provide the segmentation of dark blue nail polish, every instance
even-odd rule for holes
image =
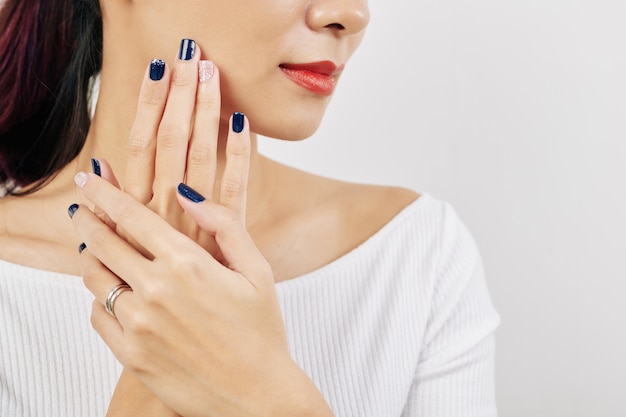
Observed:
[[[232,128],[235,133],[239,133],[243,130],[244,126],[244,114],[240,112],[235,112],[234,114],[233,112],[232,124]]]
[[[99,176],[101,176],[101,168],[100,163],[97,159],[93,158],[91,158],[92,169],[93,173]]]
[[[165,61],[164,61],[160,59],[155,59],[151,61],[150,66],[150,79],[154,81],[158,81],[162,79],[164,74],[165,68]]]
[[[87,247],[85,243],[83,242],[79,245],[78,250],[79,254],[81,254]]]
[[[195,41],[191,39],[182,39],[180,47],[179,55],[179,59],[186,61],[191,60],[194,55],[196,47]]]
[[[72,218],[77,210],[78,210],[79,206],[78,204],[71,204],[68,209],[68,213],[70,217],[71,218]]]
[[[184,197],[192,201],[193,202],[198,203],[204,201],[205,199],[203,196],[196,191],[191,188],[183,183],[178,184],[178,193]]]

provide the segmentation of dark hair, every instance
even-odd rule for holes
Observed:
[[[8,188],[7,192],[16,195],[33,192],[49,181],[55,174],[75,157],[83,147],[90,122],[88,110],[90,77],[100,72],[102,57],[102,18],[98,0],[5,0],[0,9],[0,134],[0,187]]]

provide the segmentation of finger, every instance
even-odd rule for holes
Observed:
[[[155,59],[150,64],[146,71],[140,93],[136,115],[129,139],[129,156],[126,168],[124,190],[137,199],[145,204],[152,198],[152,188],[154,177],[154,160],[156,149],[156,140],[158,129],[163,113],[169,90],[170,71],[163,60]]]
[[[121,188],[117,179],[112,169],[108,163],[105,159],[100,159],[92,158],[92,169],[93,173],[99,176],[118,188]]]
[[[131,287],[135,286],[139,278],[150,265],[150,261],[145,258],[95,216],[90,210],[83,206],[79,206],[79,208],[74,210],[72,216],[73,223],[81,240],[85,243],[90,253],[109,270],[114,274],[126,281]],[[85,249],[82,254],[86,256]],[[104,183],[111,187],[112,185]]]
[[[187,156],[186,183],[207,197],[212,199],[217,161],[217,150],[221,103],[219,72],[211,61],[199,61],[199,81],[195,109],[195,118]]]
[[[109,182],[116,187],[120,189],[119,183],[107,161],[103,159],[92,158],[91,160],[93,173],[103,178]],[[94,214],[99,218],[113,230],[115,230],[116,226],[106,213],[101,209],[98,206],[94,206]]]
[[[245,225],[246,200],[251,148],[249,128],[247,118],[241,113],[236,112],[231,117],[229,125],[230,125],[226,148],[226,162],[223,175],[220,186],[220,190],[219,203],[237,213],[242,225]]]
[[[181,248],[188,247],[192,242],[189,238],[172,228],[164,219],[128,194],[122,191],[95,175],[81,172],[75,176],[75,183],[82,189],[83,193],[91,202],[100,207],[113,221],[117,226],[122,228],[131,238],[148,251],[153,257],[160,257],[168,255],[173,248]],[[83,239],[94,255],[116,274],[133,286],[127,279],[127,275],[111,267],[110,263],[113,259],[105,261],[96,250]],[[132,248],[129,244],[114,233],[109,228],[108,232],[114,234],[116,239],[123,241],[126,248]],[[148,261],[134,249],[130,249],[136,258],[141,257],[144,261]],[[109,234],[102,233],[99,238],[111,237]],[[124,246],[115,244],[115,249]]]
[[[190,135],[198,81],[198,63],[201,52],[196,46],[194,41],[187,39],[183,39],[179,53],[179,57],[173,66],[169,94],[161,122],[158,129],[155,168],[155,179],[153,187],[155,194],[166,195],[174,191],[176,186],[184,177]]]
[[[88,250],[84,250],[81,254],[81,270],[84,286],[93,294],[97,301],[103,305],[105,305],[107,296],[114,287],[125,282],[114,274],[107,268]]]
[[[179,202],[187,214],[204,230],[213,235],[224,257],[227,266],[234,271],[239,272],[256,285],[255,279],[262,279],[271,276],[269,266],[258,249],[236,213],[225,207],[208,200],[202,200],[201,196],[192,189],[182,184],[177,195]],[[268,280],[273,283],[273,279]]]
[[[119,321],[107,313],[103,305],[96,300],[92,306],[91,322],[92,326],[108,346],[119,361],[123,363],[124,356],[124,348],[127,344],[122,326],[120,325]],[[118,298],[122,298],[123,294]]]
[[[88,290],[94,295],[96,299],[93,308],[98,304],[103,309],[107,300],[109,293],[117,286],[124,282],[103,266],[101,262],[87,251],[83,251],[81,258],[83,281]],[[116,318],[109,314],[110,319],[113,319],[120,327],[123,318],[130,316],[132,297],[132,291],[124,291],[116,297],[114,304],[114,310]]]

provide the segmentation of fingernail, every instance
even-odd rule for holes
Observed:
[[[205,82],[209,80],[213,75],[214,71],[214,66],[213,62],[206,60],[201,60],[199,63],[199,81],[201,82]]]
[[[196,42],[191,39],[182,39],[180,47],[179,55],[179,59],[186,61],[190,60],[193,58],[195,51],[196,44],[194,43]]]
[[[232,128],[235,133],[239,133],[243,130],[244,126],[244,114],[240,112],[235,112],[234,114],[233,112],[232,124]]]
[[[85,243],[83,242],[79,245],[78,250],[79,254],[81,254],[87,247]]]
[[[70,218],[74,218],[73,217],[75,213],[79,208],[79,205],[75,203],[71,205],[70,205],[68,209],[68,213]]]
[[[88,176],[89,175],[84,172],[81,172],[77,173],[74,179],[75,182],[77,186],[81,189],[83,189],[85,185],[89,178]]]
[[[93,158],[91,158],[92,169],[93,173],[99,176],[101,176],[101,168],[100,163],[97,159]]]
[[[150,79],[154,81],[158,81],[161,80],[164,74],[165,68],[165,61],[164,61],[160,59],[153,59],[150,64]]]
[[[193,202],[198,203],[203,201],[206,199],[200,194],[194,190],[190,187],[183,183],[178,184],[178,192],[179,194]]]

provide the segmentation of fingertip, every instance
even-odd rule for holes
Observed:
[[[76,212],[79,208],[80,207],[79,204],[75,203],[72,203],[68,208],[68,214],[70,218],[73,218]]]
[[[179,49],[177,54],[176,59],[180,61],[188,61],[199,60],[201,56],[202,51],[198,44],[193,39],[187,38],[182,38],[180,44]]]
[[[243,112],[234,112],[231,117],[231,128],[234,133],[241,133],[246,125],[246,118]]]
[[[209,60],[201,60],[198,65],[199,71],[199,79],[200,83],[206,83],[214,77],[215,71],[215,66],[213,62]]]
[[[167,65],[165,61],[159,58],[151,60],[148,70],[148,75],[150,79],[155,82],[162,80],[166,70]]]
[[[101,166],[99,160],[95,158],[91,158],[91,161],[92,171],[95,175],[100,176],[101,176]]]
[[[89,179],[89,174],[86,173],[82,171],[80,172],[79,172],[75,175],[74,180],[75,184],[82,190],[83,190]]]
[[[99,174],[94,167],[94,174],[98,175],[106,180],[117,188],[121,188],[113,170],[106,160],[102,158],[92,158],[92,167],[94,162],[93,161],[97,161],[99,170]]]
[[[205,202],[206,198],[198,192],[184,183],[180,183],[177,188],[178,194],[188,200],[195,203]]]

